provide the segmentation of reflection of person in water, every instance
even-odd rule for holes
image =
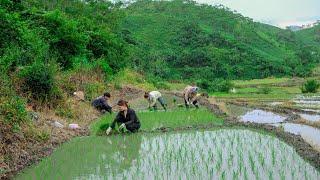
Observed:
[[[121,173],[125,171],[125,170],[129,170],[132,165],[132,161],[139,159],[139,152],[141,147],[142,137],[139,133],[134,135],[125,135],[113,136],[112,140],[109,141],[110,145],[113,146],[114,153],[111,154],[112,162],[110,162],[110,166],[111,166],[113,172]]]

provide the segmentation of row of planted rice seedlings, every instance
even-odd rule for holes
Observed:
[[[261,134],[247,130],[219,130],[215,131],[172,133],[154,135],[150,134],[140,135],[110,137],[110,146],[107,138],[98,138],[98,140],[85,140],[82,145],[80,140],[75,144],[65,145],[63,150],[57,152],[35,171],[44,173],[29,179],[41,179],[47,177],[53,177],[52,179],[66,178],[77,179],[173,179],[179,178],[184,179],[263,179],[267,178],[274,179],[280,179],[284,177],[287,179],[320,179],[319,173],[312,166],[307,163],[289,146],[274,137]],[[72,172],[77,168],[80,172]],[[102,144],[94,144],[98,142]],[[68,157],[67,161],[64,157]]]
[[[133,177],[144,174],[148,177],[162,177],[165,179],[177,177],[193,178],[198,179],[219,177],[223,179],[229,179],[237,177],[244,179],[269,177],[270,178],[279,179],[285,176],[294,179],[298,179],[307,177],[314,178],[319,178],[319,174],[313,167],[306,163],[295,153],[293,149],[274,137],[262,135],[254,132],[243,130],[220,130],[222,131],[173,134],[167,134],[152,138],[147,138],[143,141],[140,153],[145,155],[138,159],[135,165],[126,172],[127,177]]]

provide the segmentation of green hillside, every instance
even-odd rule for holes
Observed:
[[[305,44],[318,50],[318,56],[319,58],[320,42],[320,24],[316,26],[315,27],[302,30],[296,32],[297,35],[299,39],[305,43]]]
[[[161,77],[167,79],[199,79],[230,78],[234,79],[261,78],[271,76],[303,76],[309,73],[315,62],[315,58],[306,46],[293,32],[281,29],[252,21],[252,19],[244,17],[240,14],[231,11],[227,8],[220,6],[199,5],[194,2],[177,0],[173,1],[158,1],[154,2],[146,0],[142,0],[132,4],[127,8],[125,17],[122,24],[123,31],[131,44],[131,59],[135,62],[134,66],[139,69]]]
[[[115,77],[130,77],[118,72],[140,72],[141,77],[145,77],[157,87],[165,87],[163,81],[178,81],[188,83],[195,81],[205,87],[211,86],[213,90],[226,89],[228,82],[220,79],[243,79],[260,78],[272,76],[304,76],[309,74],[318,61],[319,52],[309,46],[316,47],[316,40],[310,38],[313,32],[306,31],[299,34],[256,22],[224,7],[220,6],[199,5],[191,1],[156,1],[142,0],[129,4],[118,3],[114,4],[103,0],[61,0],[57,1],[35,0],[16,1],[10,0],[1,0],[0,5],[0,72],[0,119],[4,119],[15,127],[27,119],[26,112],[24,108],[26,104],[36,107],[67,107],[66,100],[74,91],[81,90],[85,91],[89,100],[105,89],[106,84],[110,85]]]

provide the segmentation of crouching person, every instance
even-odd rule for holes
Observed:
[[[109,135],[113,128],[114,129],[117,122],[118,127],[119,125],[119,130],[122,131],[127,130],[130,132],[135,132],[139,130],[140,126],[141,126],[138,118],[134,110],[130,108],[128,108],[127,102],[123,100],[119,100],[117,104],[119,108],[119,112],[109,128],[106,130],[106,134]]]
[[[105,91],[104,95],[97,98],[92,102],[92,106],[93,106],[98,110],[103,113],[108,112],[111,114],[112,112],[112,108],[108,103],[107,101],[109,100],[111,96],[110,93],[106,92]]]
[[[156,102],[159,101],[159,102],[166,112],[167,109],[166,104],[160,92],[158,91],[152,91],[150,92],[145,92],[144,97],[144,98],[148,100],[149,106],[148,108],[151,109],[157,110],[157,107]]]
[[[198,87],[194,86],[188,86],[184,89],[183,94],[186,108],[189,108],[192,103],[196,108],[200,107],[198,105],[198,100],[197,102],[198,97],[197,96],[199,89]]]

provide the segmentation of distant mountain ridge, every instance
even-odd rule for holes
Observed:
[[[291,25],[286,27],[286,29],[292,30],[293,31],[297,31],[310,28],[314,27],[320,24],[320,20],[317,20],[316,22],[303,25]]]

